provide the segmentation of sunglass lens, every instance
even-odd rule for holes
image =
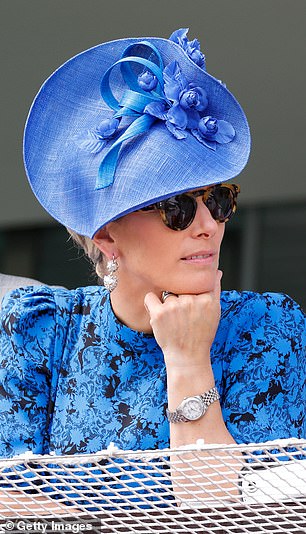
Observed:
[[[205,204],[209,210],[212,216],[216,221],[223,222],[227,221],[231,216],[233,212],[234,203],[234,199],[233,194],[231,190],[225,187],[215,187],[205,202]]]
[[[193,221],[196,209],[196,204],[195,200],[191,197],[184,194],[180,194],[182,195],[177,195],[166,200],[164,202],[163,208],[165,221],[168,227],[174,230],[183,230],[188,227],[191,223]]]

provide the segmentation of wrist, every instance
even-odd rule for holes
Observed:
[[[168,405],[170,410],[174,409],[185,397],[197,395],[209,390],[216,385],[211,365],[207,366],[199,365],[200,366],[194,365],[195,366],[177,367],[167,371],[167,383]]]
[[[170,365],[166,363],[166,367],[168,386],[171,381],[176,384],[184,383],[190,381],[201,384],[204,382],[214,382],[214,376],[211,364],[210,359],[206,362],[182,364],[172,364]]]
[[[174,371],[179,373],[180,369],[184,370],[184,371],[189,369],[194,370],[211,366],[210,355],[210,347],[204,348],[206,349],[201,348],[201,351],[197,353],[196,351],[184,352],[177,351],[173,352],[167,351],[163,351],[165,363],[168,372]]]

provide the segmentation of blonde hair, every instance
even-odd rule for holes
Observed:
[[[103,280],[103,277],[106,271],[105,270],[106,259],[104,255],[101,251],[95,244],[92,239],[86,236],[81,235],[68,228],[67,230],[75,244],[80,248],[83,249],[86,255],[92,264],[98,277]]]

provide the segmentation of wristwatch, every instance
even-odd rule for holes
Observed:
[[[206,412],[210,404],[220,399],[220,396],[216,387],[213,387],[208,391],[200,395],[185,397],[183,400],[174,412],[171,412],[167,409],[166,411],[169,422],[174,423],[195,421],[201,418]]]

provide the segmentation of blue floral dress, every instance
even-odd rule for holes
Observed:
[[[46,287],[18,289],[5,298],[2,313],[0,340],[0,456],[9,457],[30,450],[36,453],[76,454],[96,452],[107,447],[112,442],[122,449],[148,449],[169,447],[169,427],[165,412],[167,404],[166,374],[163,355],[153,336],[131,330],[119,322],[112,310],[109,295],[103,287],[86,287],[71,291]],[[228,429],[238,443],[264,441],[279,438],[306,437],[305,403],[306,397],[305,318],[299,306],[287,296],[271,293],[261,294],[231,291],[221,293],[222,312],[220,323],[212,348],[212,363],[217,387],[220,393],[223,416]]]

